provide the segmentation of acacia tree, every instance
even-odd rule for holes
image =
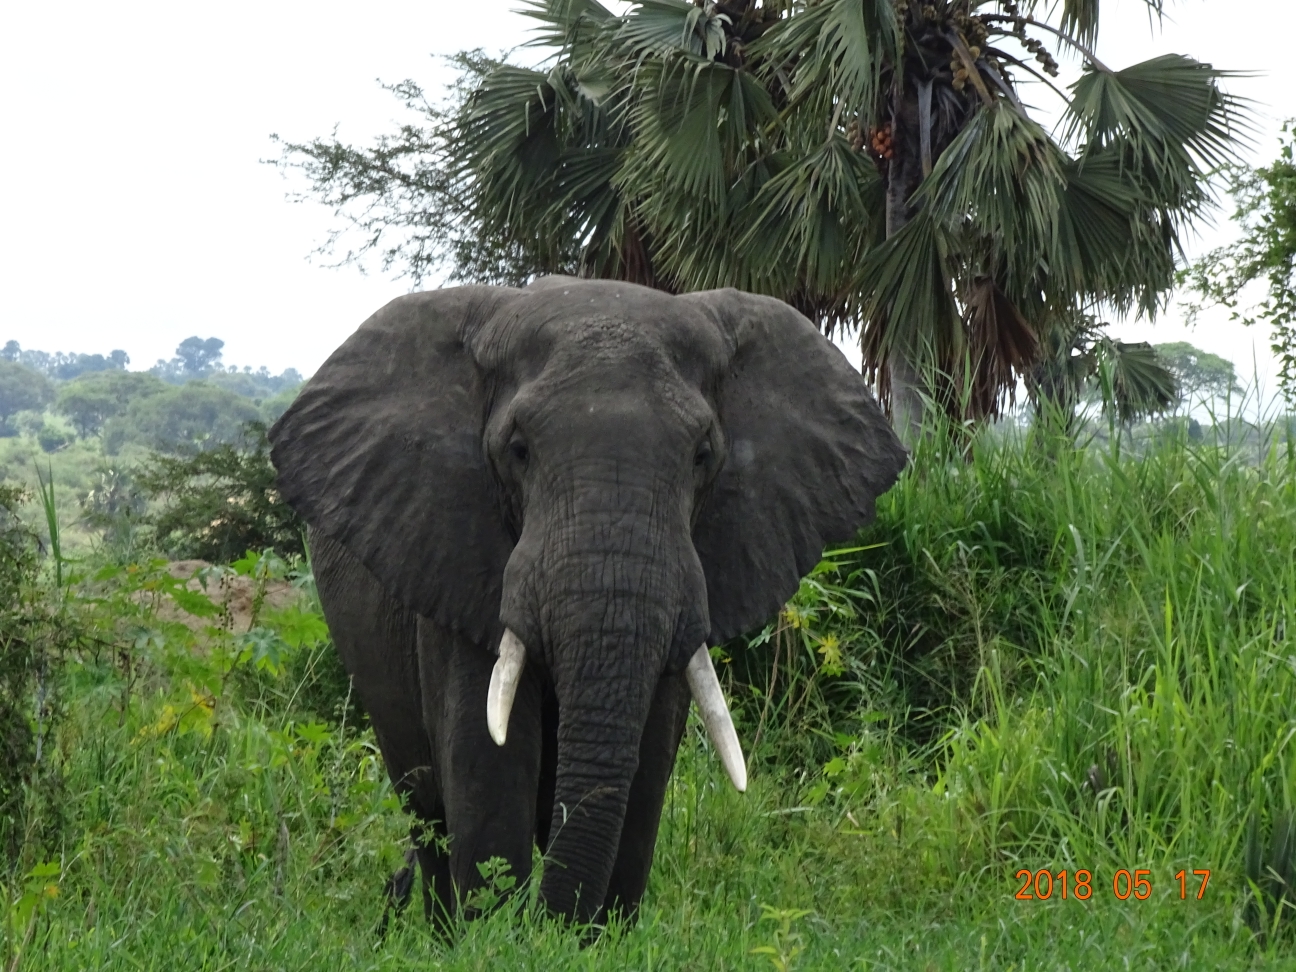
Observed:
[[[9,361],[0,361],[0,434],[13,434],[11,419],[19,411],[41,408],[50,402],[54,393],[53,385],[45,376],[22,365]]]
[[[1166,55],[1115,72],[1094,56],[1098,0],[1065,0],[1058,4],[996,0],[722,0],[641,0],[618,16],[594,0],[534,0],[525,7],[554,56],[538,68],[476,62],[458,107],[365,153],[327,140],[288,146],[285,161],[305,167],[318,194],[338,205],[381,203],[412,187],[409,170],[441,179],[428,199],[489,251],[502,279],[554,271],[624,279],[676,291],[728,286],[779,296],[829,330],[860,328],[866,366],[905,429],[913,430],[924,393],[961,418],[994,416],[1022,375],[1037,395],[1051,384],[1033,379],[1055,362],[1040,351],[1064,349],[1098,308],[1154,314],[1172,286],[1181,232],[1209,202],[1205,173],[1232,155],[1240,108],[1217,84],[1224,73],[1182,55]],[[1042,80],[1065,101],[1065,122],[1055,139],[1033,119],[1019,96],[1020,82]],[[1053,85],[1058,45],[1080,54],[1086,68],[1068,93]],[[426,167],[401,168],[421,151]]]
[[[1165,366],[1175,377],[1178,388],[1177,405],[1182,406],[1204,399],[1223,399],[1232,395],[1241,396],[1243,391],[1238,383],[1235,368],[1232,362],[1219,356],[1199,349],[1187,342],[1170,342],[1155,345],[1154,350]]]
[[[114,371],[88,373],[60,386],[54,401],[54,410],[68,417],[79,436],[86,438],[99,434],[106,421],[126,411],[131,403],[149,395],[165,391],[167,386],[156,376],[145,372]]]

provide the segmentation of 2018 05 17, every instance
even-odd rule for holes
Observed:
[[[1047,900],[1056,897],[1066,900],[1089,901],[1094,895],[1095,889],[1103,887],[1107,882],[1100,882],[1094,871],[1086,869],[1052,871],[1045,869],[1034,871],[1023,868],[1016,873],[1016,879],[1022,882],[1015,895],[1017,900]],[[1148,900],[1153,894],[1152,869],[1121,869],[1114,871],[1109,885],[1112,896],[1119,900]],[[1172,878],[1180,900],[1203,900],[1212,872],[1207,869],[1181,869]]]

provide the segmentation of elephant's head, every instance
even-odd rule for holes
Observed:
[[[523,290],[467,287],[401,297],[378,312],[329,359],[272,433],[282,492],[313,526],[349,548],[405,606],[500,653],[490,694],[491,733],[502,742],[517,674],[525,664],[545,673],[559,703],[558,762],[551,860],[540,891],[557,912],[587,918],[607,888],[648,709],[660,678],[686,670],[714,737],[733,733],[704,647],[766,622],[794,592],[828,543],[846,540],[873,516],[875,499],[895,481],[906,456],[859,375],[811,323],[781,302],[730,290],[675,296],[628,284],[549,277]],[[745,782],[735,741],[716,738],[735,783]]]

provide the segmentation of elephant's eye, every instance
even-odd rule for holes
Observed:
[[[529,455],[529,451],[525,442],[519,439],[514,439],[508,446],[509,451],[513,458],[518,462],[524,464],[528,461]]]
[[[712,447],[709,440],[704,440],[698,447],[694,459],[694,463],[695,467],[701,467],[707,464],[711,457],[712,453]]]

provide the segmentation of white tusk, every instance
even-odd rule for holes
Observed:
[[[499,655],[493,669],[488,689],[487,708],[487,720],[489,733],[497,746],[503,746],[506,741],[508,724],[511,710],[526,660],[526,650],[520,639],[507,627],[500,644]]]
[[[691,659],[686,669],[686,679],[706,730],[732,783],[739,792],[746,792],[747,774],[744,756],[707,647],[705,642]]]

